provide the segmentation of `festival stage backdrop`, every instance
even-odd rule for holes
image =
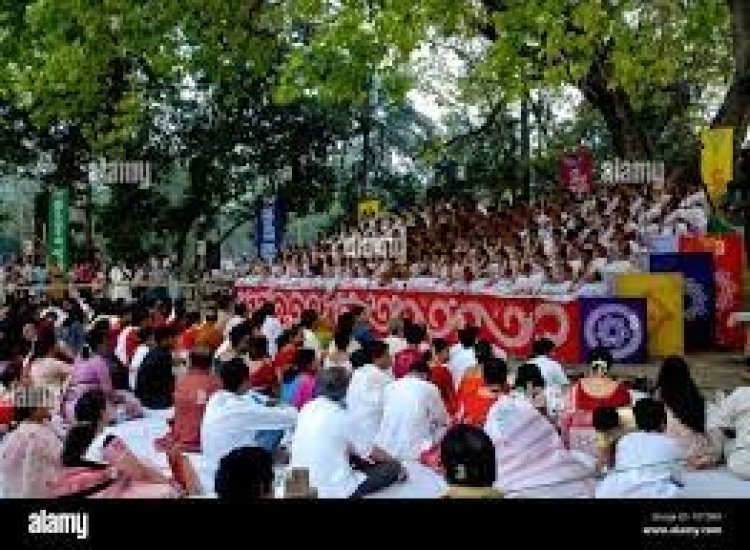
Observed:
[[[680,237],[680,252],[713,252],[715,269],[714,273],[716,298],[715,302],[716,322],[716,343],[725,348],[735,350],[741,350],[744,342],[744,335],[740,326],[730,326],[728,321],[731,314],[740,310],[742,305],[743,237],[736,233],[706,236],[689,236],[685,235]]]
[[[549,337],[556,345],[555,358],[566,363],[577,363],[580,359],[580,314],[577,300],[557,301],[534,298],[489,296],[484,294],[418,291],[401,291],[385,289],[289,289],[243,286],[240,282],[236,289],[238,298],[254,310],[267,300],[276,304],[279,317],[285,323],[296,322],[304,309],[314,309],[331,320],[357,303],[369,308],[373,328],[382,335],[386,335],[388,319],[400,314],[417,322],[426,324],[431,336],[453,338],[457,327],[469,322],[482,328],[481,335],[505,350],[513,357],[524,358],[529,356],[534,338]]]
[[[647,300],[643,298],[608,298],[580,298],[581,331],[581,342],[582,360],[586,359],[594,348],[601,346],[608,348],[612,354],[614,361],[621,364],[641,364],[647,361]]]
[[[684,285],[682,275],[678,274],[653,274],[629,273],[618,275],[615,280],[615,286],[617,294],[622,297],[647,299],[648,350],[651,355],[663,357],[670,355],[682,355],[684,351],[684,331],[683,322],[684,300]]]
[[[716,326],[715,322],[716,294],[715,288],[713,255],[709,253],[675,253],[671,254],[651,254],[650,259],[650,272],[669,272],[682,273],[684,280],[685,289],[684,300],[684,328],[686,337],[685,346],[688,351],[703,350],[710,349],[715,341]]]

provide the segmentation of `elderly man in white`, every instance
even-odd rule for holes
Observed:
[[[427,380],[430,368],[426,361],[422,360],[413,363],[411,371],[405,376],[389,385],[385,388],[383,418],[374,442],[377,447],[400,460],[417,460],[423,452],[431,449],[441,438],[450,420],[437,387]]]
[[[383,417],[384,395],[386,387],[395,380],[390,371],[392,362],[387,344],[377,340],[368,344],[367,351],[369,363],[355,370],[352,375],[347,392],[346,399],[347,411],[354,430],[353,436],[357,452],[367,454],[371,448],[380,426]]]
[[[368,456],[361,456],[357,452],[353,434],[354,427],[343,403],[346,395],[349,381],[348,371],[341,367],[331,367],[320,372],[317,381],[318,396],[302,408],[294,434],[291,449],[291,468],[308,469],[311,486],[315,487],[320,498],[359,498],[385,488],[405,478],[406,474],[401,464],[376,447],[372,447]]]
[[[276,405],[265,396],[249,389],[249,373],[246,363],[239,357],[221,364],[220,373],[223,389],[214,393],[208,401],[201,424],[201,439],[203,455],[209,465],[217,466],[220,459],[236,448],[244,446],[260,446],[271,452],[275,451],[283,436],[284,431],[293,427],[297,420],[297,411],[293,407]]]

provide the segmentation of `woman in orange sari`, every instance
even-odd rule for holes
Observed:
[[[483,359],[482,368],[482,380],[480,384],[471,388],[464,387],[464,392],[458,396],[458,416],[464,423],[479,427],[484,425],[488,411],[501,395],[507,393],[506,381],[507,375],[507,364],[501,359],[492,357]]]

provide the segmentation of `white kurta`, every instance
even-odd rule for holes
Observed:
[[[283,327],[277,318],[272,316],[265,317],[265,319],[261,328],[261,332],[266,338],[268,347],[268,351],[271,358],[274,358],[278,349],[277,340],[283,331]]]
[[[547,386],[553,385],[560,386],[564,386],[569,384],[569,381],[561,364],[558,362],[546,356],[539,356],[529,360],[528,362],[536,365],[539,369],[544,379]]]
[[[257,446],[256,439],[257,432],[261,430],[282,430],[291,428],[296,424],[297,412],[292,406],[269,406],[265,404],[268,398],[252,391],[239,395],[224,390],[220,390],[213,394],[207,403],[201,426],[201,441],[203,456],[213,464],[218,464],[219,460],[233,450],[243,446]]]
[[[477,365],[477,360],[475,352],[473,348],[465,348],[460,343],[450,347],[448,366],[457,390],[466,372],[472,367]]]
[[[355,370],[350,381],[346,396],[347,410],[351,423],[355,430],[352,435],[358,454],[365,455],[370,451],[381,424],[383,415],[384,399],[384,393],[386,386],[394,380],[392,374],[373,365],[365,365]]]
[[[596,498],[674,498],[679,496],[680,489],[672,480],[680,479],[681,473],[680,461],[682,454],[677,444],[672,438],[660,433],[635,432],[623,436],[618,442],[616,447],[615,470],[601,481],[596,488]]]
[[[422,452],[431,448],[439,439],[448,423],[449,418],[437,387],[433,384],[412,375],[408,375],[385,387],[383,419],[374,444],[387,452],[392,456],[402,460],[417,460]]]
[[[707,428],[733,428],[736,432],[735,440],[729,440],[725,448],[725,453],[727,457],[727,467],[736,475],[745,479],[750,479],[750,386],[736,388],[729,396],[722,400],[708,416]]]
[[[306,468],[309,472],[311,486],[318,490],[318,496],[322,498],[345,498],[351,496],[366,477],[363,473],[355,471],[350,465],[349,454],[354,447],[354,443],[351,437],[351,427],[345,408],[325,397],[318,397],[305,405],[300,412],[291,447],[291,468]]]

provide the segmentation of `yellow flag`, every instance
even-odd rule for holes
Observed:
[[[645,297],[647,301],[647,326],[649,355],[656,356],[681,355],[684,351],[684,328],[683,317],[684,313],[683,278],[681,274],[672,273],[656,274],[619,274],[614,281],[617,295],[621,297]]]
[[[722,199],[726,192],[728,182],[732,180],[733,174],[733,128],[717,128],[705,130],[701,136],[702,145],[701,162],[701,169],[702,177],[712,201],[716,203]]]
[[[380,212],[380,201],[377,199],[364,199],[359,201],[358,206],[358,214],[360,219],[370,218],[374,216]]]

